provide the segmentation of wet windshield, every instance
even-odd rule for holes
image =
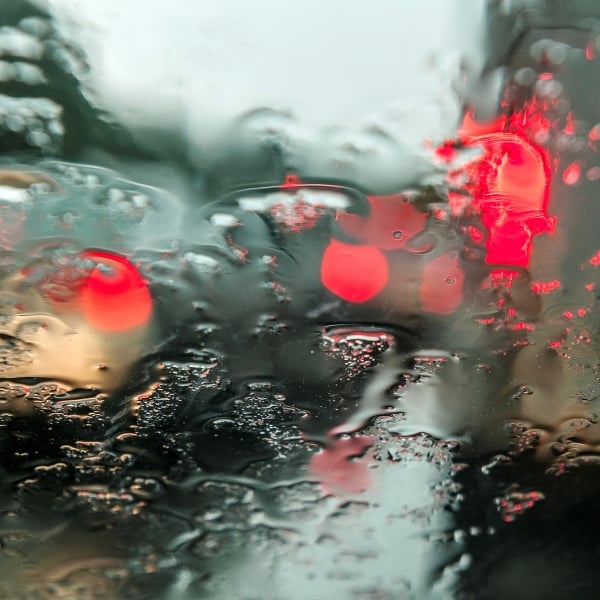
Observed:
[[[600,31],[593,2],[450,3],[432,0],[410,8],[330,2],[283,8],[279,2],[202,6],[181,1],[149,10],[145,2],[3,1],[0,14],[0,598],[231,599],[579,598],[596,591],[599,356],[597,351],[600,244],[597,238],[600,120],[596,104]]]

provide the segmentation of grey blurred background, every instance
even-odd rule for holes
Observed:
[[[302,3],[278,0],[202,2],[183,0],[151,4],[142,0],[107,0],[101,3],[82,0],[50,0],[40,3],[59,19],[64,35],[84,49],[92,69],[83,80],[88,94],[126,125],[141,130],[164,129],[184,135],[192,157],[208,152],[236,117],[251,109],[267,107],[292,117],[299,126],[298,136],[310,142],[332,128],[355,130],[376,123],[407,145],[453,133],[460,108],[452,88],[460,79],[461,68],[480,69],[482,25],[486,4],[483,0],[363,1],[307,0]]]

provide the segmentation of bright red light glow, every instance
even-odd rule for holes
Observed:
[[[599,250],[589,259],[589,263],[594,266],[599,266],[600,264],[600,250]]]
[[[378,248],[372,245],[357,245],[347,244],[332,238],[323,255],[321,266],[321,279],[324,286],[331,292],[344,300],[354,303],[363,303],[375,297],[387,284],[389,275],[386,257]]]
[[[98,250],[88,250],[81,253],[80,257],[94,262],[95,264],[79,294],[80,308],[87,321],[98,330],[115,332],[130,329],[148,323],[152,313],[152,300],[147,285],[133,264],[125,257]]]
[[[550,177],[549,157],[547,151],[530,140],[528,134],[532,130],[540,134],[546,132],[550,126],[540,108],[531,104],[521,113],[499,117],[489,123],[477,123],[470,113],[466,114],[459,132],[460,141],[464,146],[480,148],[482,154],[449,176],[456,180],[458,174],[462,174],[466,180],[464,187],[472,197],[472,211],[480,215],[483,224],[488,231],[486,243],[486,263],[492,265],[513,265],[527,268],[529,264],[533,236],[553,230],[555,220],[547,215]]]

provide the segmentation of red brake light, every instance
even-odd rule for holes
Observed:
[[[152,313],[152,299],[146,283],[134,265],[125,257],[110,252],[98,250],[86,250],[65,260],[52,270],[44,275],[37,285],[39,292],[57,313],[80,313],[95,329],[107,332],[118,332],[141,326],[150,320]],[[27,277],[36,278],[35,270],[26,269],[22,273]]]
[[[330,291],[344,300],[355,303],[360,303],[368,301],[378,294],[386,285],[389,277],[387,260],[384,254],[376,247],[372,245],[359,245],[347,244],[332,238],[323,255],[321,266],[321,279],[324,286]]]
[[[538,104],[530,103],[520,112],[507,116],[503,115],[488,123],[477,123],[470,113],[466,113],[458,136],[463,145],[481,149],[481,155],[450,173],[450,181],[455,181],[472,195],[472,211],[481,216],[482,223],[488,231],[485,261],[490,265],[511,265],[525,268],[529,266],[533,236],[552,231],[556,220],[547,214],[551,175],[549,152],[531,140],[551,127]],[[440,160],[451,160],[444,145],[443,152],[437,154]]]
[[[87,250],[80,254],[81,258],[95,263],[79,293],[79,302],[81,310],[87,321],[97,329],[112,332],[127,330],[144,324],[149,321],[152,313],[152,300],[146,283],[132,263],[125,257],[103,251]]]

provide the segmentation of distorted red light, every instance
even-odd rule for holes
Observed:
[[[589,139],[592,141],[596,141],[600,140],[600,124],[596,124],[595,126],[591,128],[588,134]]]
[[[464,116],[460,127],[457,132],[459,139],[464,140],[474,138],[488,134],[495,133],[502,131],[505,126],[507,119],[506,115],[500,115],[491,121],[481,122],[476,120],[473,113],[468,111]]]
[[[581,168],[577,161],[573,162],[565,168],[562,178],[564,183],[567,185],[575,185],[579,181],[581,170]]]
[[[329,291],[346,301],[354,303],[366,302],[376,296],[387,284],[389,275],[386,257],[375,245],[359,245],[347,244],[332,238],[323,255],[321,266],[321,279],[323,284]]]
[[[470,112],[466,114],[459,132],[460,142],[466,147],[475,147],[481,149],[481,155],[457,169],[466,181],[464,187],[472,197],[472,211],[479,215],[488,233],[486,241],[486,263],[492,265],[512,265],[527,268],[530,260],[532,237],[553,230],[555,220],[547,215],[550,177],[549,157],[546,150],[532,142],[528,135],[532,132],[539,134],[546,132],[550,126],[541,109],[532,103],[521,112],[509,116],[502,115],[487,123],[478,123]],[[449,176],[457,181],[457,173],[453,172]]]
[[[283,189],[290,188],[294,188],[300,186],[302,183],[300,179],[296,174],[291,173],[285,176],[284,181],[279,187]]]
[[[554,279],[549,281],[542,281],[534,282],[531,286],[532,292],[539,294],[547,294],[560,288],[562,283],[558,280]]]
[[[456,217],[463,215],[468,209],[471,203],[471,198],[463,193],[458,193],[453,190],[448,190],[448,204],[450,208],[451,214]]]
[[[521,321],[520,322],[514,323],[508,326],[511,329],[515,331],[533,331],[536,329],[535,328],[532,324]]]
[[[434,149],[434,153],[437,159],[443,162],[450,162],[456,157],[457,153],[457,149],[455,144],[452,141],[448,141]]]
[[[418,211],[406,196],[398,195],[368,197],[371,210],[369,216],[364,216],[347,213],[339,213],[336,220],[344,231],[363,243],[373,245],[383,250],[391,250],[405,248],[409,240],[417,233],[424,229],[427,218],[427,214]]]
[[[481,242],[483,239],[483,232],[478,228],[469,225],[468,229],[468,233],[472,240],[477,243]]]
[[[372,488],[372,476],[368,465],[364,460],[357,460],[374,442],[374,438],[367,436],[352,436],[354,437],[336,439],[331,445],[325,448],[320,452],[312,456],[309,471],[312,476],[318,479],[326,493],[341,496],[346,496],[360,493]]]
[[[428,263],[424,268],[421,283],[419,288],[420,300],[425,311],[438,314],[449,314],[456,310],[463,300],[463,293],[464,273],[459,263],[455,252],[450,252],[437,257]]]
[[[87,250],[80,254],[80,258],[92,261],[95,265],[89,273],[79,294],[79,306],[87,321],[98,330],[110,332],[122,331],[143,325],[150,320],[152,312],[152,300],[147,285],[133,264],[125,257],[99,250]]]
[[[595,57],[596,53],[594,44],[590,41],[586,46],[585,51],[585,55],[587,60],[593,60]]]
[[[476,322],[482,325],[492,325],[496,322],[496,318],[494,317],[490,317],[488,318],[482,318],[476,319]]]
[[[591,265],[596,266],[600,265],[600,250],[599,250],[590,258],[589,262]]]
[[[568,111],[570,112],[567,114],[565,127],[563,128],[563,132],[568,135],[574,135],[576,132],[576,124],[574,120],[572,111]]]
[[[489,279],[495,286],[499,286],[505,289],[508,289],[512,287],[513,281],[519,277],[519,272],[511,269],[494,269],[489,272]]]
[[[488,227],[490,234],[486,245],[487,249],[486,262],[489,264],[504,264],[527,267],[529,263],[532,235],[526,224],[519,220],[511,221],[508,218],[499,225],[484,221]]]

